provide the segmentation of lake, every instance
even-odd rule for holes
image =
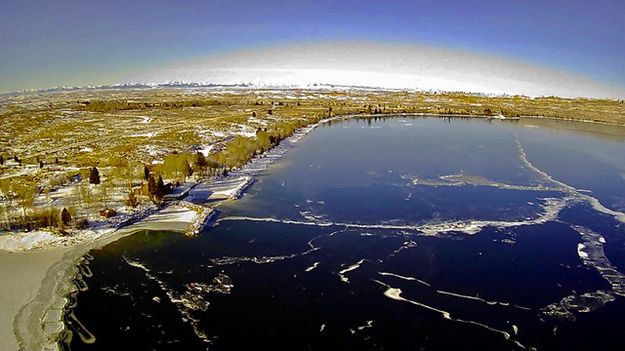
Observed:
[[[625,201],[625,128],[538,119],[515,121],[396,116],[391,118],[336,121],[316,128],[285,155],[256,176],[256,180],[241,199],[218,206],[221,213],[216,223],[192,238],[168,232],[142,231],[90,252],[81,267],[80,292],[71,296],[65,319],[69,332],[63,347],[74,350],[205,350],[263,349],[454,350],[614,350],[622,348],[622,332],[625,328]]]

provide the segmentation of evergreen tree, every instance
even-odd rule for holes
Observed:
[[[72,218],[70,213],[67,208],[63,208],[63,209],[61,212],[61,219],[62,223],[66,226],[71,222]]]
[[[100,184],[100,175],[98,169],[95,167],[93,167],[90,171],[89,180],[90,184]]]
[[[4,165],[4,159],[3,155],[0,155],[0,166],[3,165]]]
[[[150,197],[152,197],[156,196],[157,192],[156,182],[153,176],[154,175],[149,175],[148,182],[148,193]]]
[[[148,180],[150,175],[150,171],[148,167],[146,166],[148,165],[144,165],[144,170],[143,168],[144,175],[144,179],[147,180]]]
[[[156,196],[158,199],[162,199],[162,198],[166,193],[167,191],[163,180],[161,176],[160,175],[156,184]]]

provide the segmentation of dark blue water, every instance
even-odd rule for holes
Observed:
[[[609,209],[620,211],[625,197],[624,161],[625,146],[620,139],[562,129],[530,128],[525,125],[489,124],[479,119],[397,118],[371,122],[354,120],[320,127],[302,140],[283,158],[262,173],[242,199],[220,206],[220,221],[193,239],[169,232],[140,232],[92,252],[87,264],[94,276],[85,280],[89,289],[74,296],[66,318],[71,336],[63,346],[75,350],[109,350],[115,348],[138,350],[340,349],[385,350],[508,350],[512,349],[583,350],[621,350],[625,322],[625,284],[625,227],[613,214],[593,207],[589,199],[596,198]]]

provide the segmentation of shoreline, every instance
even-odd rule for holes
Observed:
[[[396,116],[407,116],[422,117],[461,118],[491,119],[499,121],[517,121],[525,119],[537,119],[558,121],[573,122],[583,124],[587,123],[592,124],[621,127],[625,128],[625,123],[616,123],[601,121],[586,119],[577,119],[561,117],[554,117],[538,115],[521,115],[518,117],[507,117],[503,119],[499,119],[494,116],[474,114],[475,115],[467,114],[451,114],[411,112],[411,113],[374,114],[361,114],[345,115],[343,116],[360,117],[358,116],[365,117]]]
[[[79,265],[84,255],[93,249],[97,249],[125,237],[144,230],[160,230],[184,233],[195,218],[193,211],[179,207],[170,206],[165,209],[145,218],[145,219],[109,233],[89,242],[83,242],[75,246],[56,249],[49,251],[42,251],[43,254],[50,253],[58,258],[47,270],[33,299],[20,308],[12,324],[18,347],[24,350],[55,349],[58,338],[65,328],[63,321],[64,310],[69,301],[67,296],[78,289],[73,281],[80,273]]]
[[[8,232],[0,237],[0,252],[36,252],[65,247],[71,247],[86,241],[92,240],[113,231],[122,229],[127,226],[145,219],[154,213],[162,210],[169,205],[159,207],[149,206],[140,211],[126,215],[120,222],[107,224],[99,227],[90,228],[83,230],[77,230],[74,235],[67,237],[60,237],[52,231],[46,230],[38,230],[27,232]],[[449,114],[414,112],[401,113],[363,114],[359,113],[339,115],[326,118],[301,128],[301,130],[313,129],[318,126],[337,120],[368,118],[376,118],[389,116],[416,117],[461,118],[470,118],[512,122],[517,122],[524,119],[531,119],[573,122],[583,124],[587,123],[625,128],[625,124],[612,123],[593,120],[580,120],[568,118],[531,115],[526,115],[518,117],[498,119],[491,116],[475,114]],[[225,177],[202,179],[195,180],[185,193],[184,198],[188,191],[199,185],[232,178],[229,174]],[[241,168],[244,169],[258,157],[254,157]],[[297,129],[292,135],[298,135]],[[271,149],[260,156],[268,153]]]
[[[60,246],[30,251],[12,252],[0,249],[0,259],[7,261],[14,257],[14,267],[0,267],[0,275],[13,277],[5,286],[2,296],[4,300],[12,299],[2,303],[3,308],[0,318],[5,326],[0,335],[7,348],[23,350],[57,350],[61,334],[65,329],[63,318],[69,295],[77,290],[73,280],[81,274],[79,265],[89,251],[100,248],[115,241],[143,230],[161,230],[183,233],[194,232],[198,226],[197,220],[204,215],[205,220],[214,220],[214,212],[200,214],[190,208],[185,210],[195,214],[184,219],[174,216],[167,218],[167,211],[179,206],[175,201],[129,224],[122,226],[100,235],[92,240],[86,240],[66,246]],[[243,177],[250,177],[263,170],[289,150],[302,138],[317,127],[333,120],[350,118],[354,116],[337,116],[321,120],[301,128],[262,155],[253,158],[241,168],[230,173],[225,179],[235,179]],[[248,179],[242,184],[235,187],[231,199],[235,199],[241,195],[252,182]],[[197,182],[190,192],[190,196],[198,185],[216,183],[224,179],[211,179]],[[26,281],[20,288],[19,292],[14,291],[18,281],[24,281],[26,276]],[[211,205],[216,205],[225,200],[216,201]],[[25,261],[31,265],[24,265]]]
[[[143,230],[161,230],[185,233],[200,215],[196,213],[183,219],[172,217],[167,218],[168,212],[180,207],[176,201],[150,213],[139,215],[138,218],[101,234],[91,240],[85,238],[81,241],[67,245],[19,252],[0,251],[1,259],[9,264],[0,269],[0,275],[11,277],[4,287],[1,319],[6,330],[11,327],[10,333],[5,330],[0,330],[0,335],[8,349],[58,349],[57,341],[64,329],[63,316],[68,300],[67,296],[78,289],[72,280],[80,273],[79,265],[84,256],[91,250],[100,248],[115,241]],[[458,118],[475,118],[486,119],[492,116],[475,115],[409,113],[396,113],[392,114],[352,114],[329,117],[301,128],[268,151],[252,159],[223,179],[236,179],[238,177],[252,177],[273,163],[289,150],[302,138],[319,126],[335,121],[356,118],[368,118],[400,116]],[[521,118],[538,118],[588,123],[609,124],[604,122],[575,120],[538,116],[521,116]],[[222,179],[211,179],[198,182],[192,186],[190,193],[199,185],[215,183]],[[235,191],[235,198],[245,191],[250,181],[243,188]],[[213,219],[214,213],[207,216]],[[216,206],[220,201],[213,202]]]

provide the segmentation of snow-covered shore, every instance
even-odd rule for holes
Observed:
[[[71,281],[79,272],[78,265],[83,256],[93,249],[99,248],[119,239],[142,230],[161,230],[183,232],[194,222],[198,214],[195,210],[180,206],[170,206],[140,221],[120,229],[111,231],[89,241],[84,241],[72,246],[62,246],[34,252],[9,253],[0,251],[0,261],[12,263],[0,266],[0,276],[9,281],[3,289],[11,289],[2,293],[1,297],[3,309],[0,318],[3,322],[0,332],[4,345],[8,349],[41,350],[56,349],[56,340],[64,328],[62,319],[67,295],[77,288]]]
[[[63,311],[67,301],[66,296],[77,288],[71,281],[79,272],[78,264],[90,250],[102,247],[121,238],[143,230],[160,230],[186,233],[190,230],[195,231],[204,224],[198,220],[214,218],[214,211],[199,211],[191,206],[186,206],[181,202],[173,202],[161,209],[136,215],[135,219],[127,218],[125,223],[133,223],[125,226],[85,230],[71,237],[72,240],[44,232],[10,234],[0,235],[0,275],[5,283],[0,290],[0,340],[4,349],[43,350],[54,350],[58,348],[57,342],[59,334],[64,330]],[[187,199],[196,204],[211,201],[205,194],[217,193],[214,202],[238,198],[253,181],[255,174],[265,169],[284,154],[302,138],[316,127],[331,120],[327,119],[296,131],[278,145],[252,160],[240,169],[231,172],[229,176],[218,180],[211,180],[194,185],[188,192]],[[332,117],[332,119],[348,118],[352,116]]]

